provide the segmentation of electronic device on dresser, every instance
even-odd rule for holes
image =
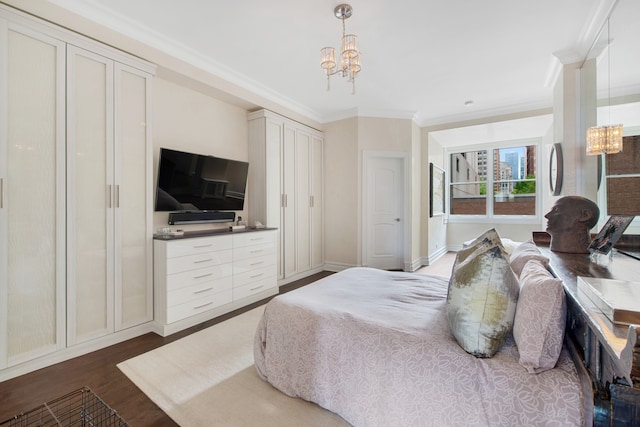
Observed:
[[[178,224],[190,222],[230,222],[235,220],[235,211],[243,210],[249,162],[240,161],[164,148],[160,148],[160,153],[156,194],[155,211],[170,211],[169,224]]]

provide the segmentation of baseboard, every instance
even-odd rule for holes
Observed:
[[[326,265],[322,265],[318,267],[296,274],[283,279],[278,279],[278,286],[282,286],[290,283],[307,277],[314,274],[327,270]]]
[[[440,249],[429,255],[427,264],[425,265],[432,265],[439,259],[443,256],[450,250],[448,246],[444,246],[440,248]]]
[[[0,382],[13,378],[77,357],[87,354],[154,331],[153,322],[150,321],[144,324],[117,332],[86,342],[62,349],[29,361],[25,362],[0,370]]]
[[[339,272],[348,269],[348,268],[357,267],[357,265],[338,263],[325,263],[324,270],[334,272]]]

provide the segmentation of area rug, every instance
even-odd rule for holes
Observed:
[[[254,365],[253,354],[253,337],[264,308],[262,306],[171,343],[118,364],[121,371],[180,426],[292,426],[349,426],[341,417],[316,405],[300,399],[290,398],[258,378]]]

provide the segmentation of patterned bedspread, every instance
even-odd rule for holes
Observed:
[[[269,301],[256,332],[254,347],[255,363],[259,376],[287,395],[311,401],[341,416],[354,426],[566,426],[582,424],[582,398],[578,376],[568,353],[564,348],[556,368],[539,374],[529,374],[518,362],[517,349],[512,337],[491,359],[478,359],[466,353],[449,333],[445,310],[448,280],[442,277],[362,268],[351,268]]]

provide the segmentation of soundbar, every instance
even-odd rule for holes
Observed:
[[[175,212],[169,214],[168,223],[170,225],[202,223],[230,222],[234,222],[236,214],[232,210],[231,212],[225,211],[221,212],[215,211],[190,211],[186,212]]]

